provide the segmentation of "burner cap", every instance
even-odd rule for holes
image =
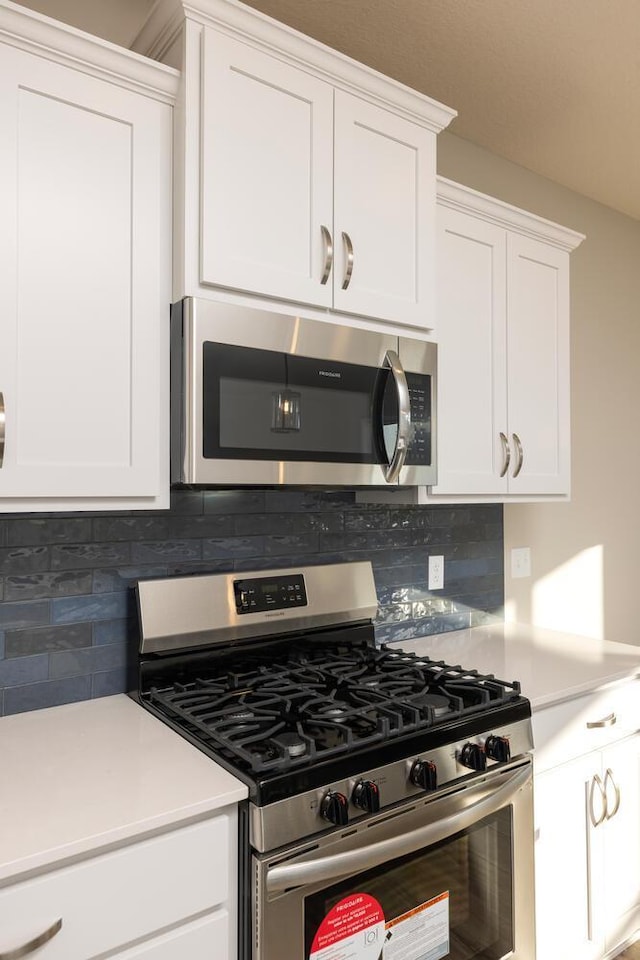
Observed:
[[[441,717],[451,710],[449,699],[438,694],[426,693],[416,697],[414,702],[421,706],[425,706],[431,708],[435,717]]]
[[[307,748],[305,742],[299,735],[294,732],[284,732],[273,738],[285,751],[290,758],[295,758],[303,755],[307,752]]]

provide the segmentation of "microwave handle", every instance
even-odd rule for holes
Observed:
[[[385,362],[390,368],[396,388],[398,404],[398,433],[395,448],[390,462],[385,471],[385,479],[387,483],[395,483],[406,459],[410,439],[411,421],[410,396],[406,376],[398,354],[392,350],[388,350],[385,355]]]
[[[303,862],[275,866],[267,872],[267,891],[271,893],[293,887],[354,875],[443,840],[462,830],[469,828],[476,822],[508,805],[518,791],[532,781],[531,763],[527,763],[514,773],[500,786],[478,801],[422,827],[364,847]]]

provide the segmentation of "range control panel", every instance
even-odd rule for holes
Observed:
[[[308,605],[304,578],[302,574],[289,574],[285,576],[246,579],[234,581],[234,593],[237,613],[241,614],[262,612],[274,609],[285,609]]]

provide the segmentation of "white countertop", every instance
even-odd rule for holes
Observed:
[[[520,682],[523,694],[529,699],[534,710],[590,692],[604,685],[640,675],[640,646],[604,641],[512,623],[498,624],[451,632],[399,643],[403,649],[494,675],[500,680]]]
[[[11,716],[0,719],[0,881],[162,828],[177,825],[247,797],[247,787],[124,694]]]

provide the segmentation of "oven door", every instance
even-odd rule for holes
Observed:
[[[314,843],[301,844],[285,852],[253,858],[253,960],[426,960],[463,960],[513,958],[517,960],[534,960],[532,764],[529,759],[480,778],[473,785],[434,799],[408,803],[349,828],[340,829]]]
[[[436,345],[338,325],[215,302],[187,299],[174,309],[174,326],[179,325],[181,337],[172,335],[172,403],[182,396],[181,424],[172,421],[172,465],[181,463],[181,473],[172,479],[195,484],[379,485],[435,482],[434,412]],[[181,449],[175,448],[176,429],[180,429]]]

